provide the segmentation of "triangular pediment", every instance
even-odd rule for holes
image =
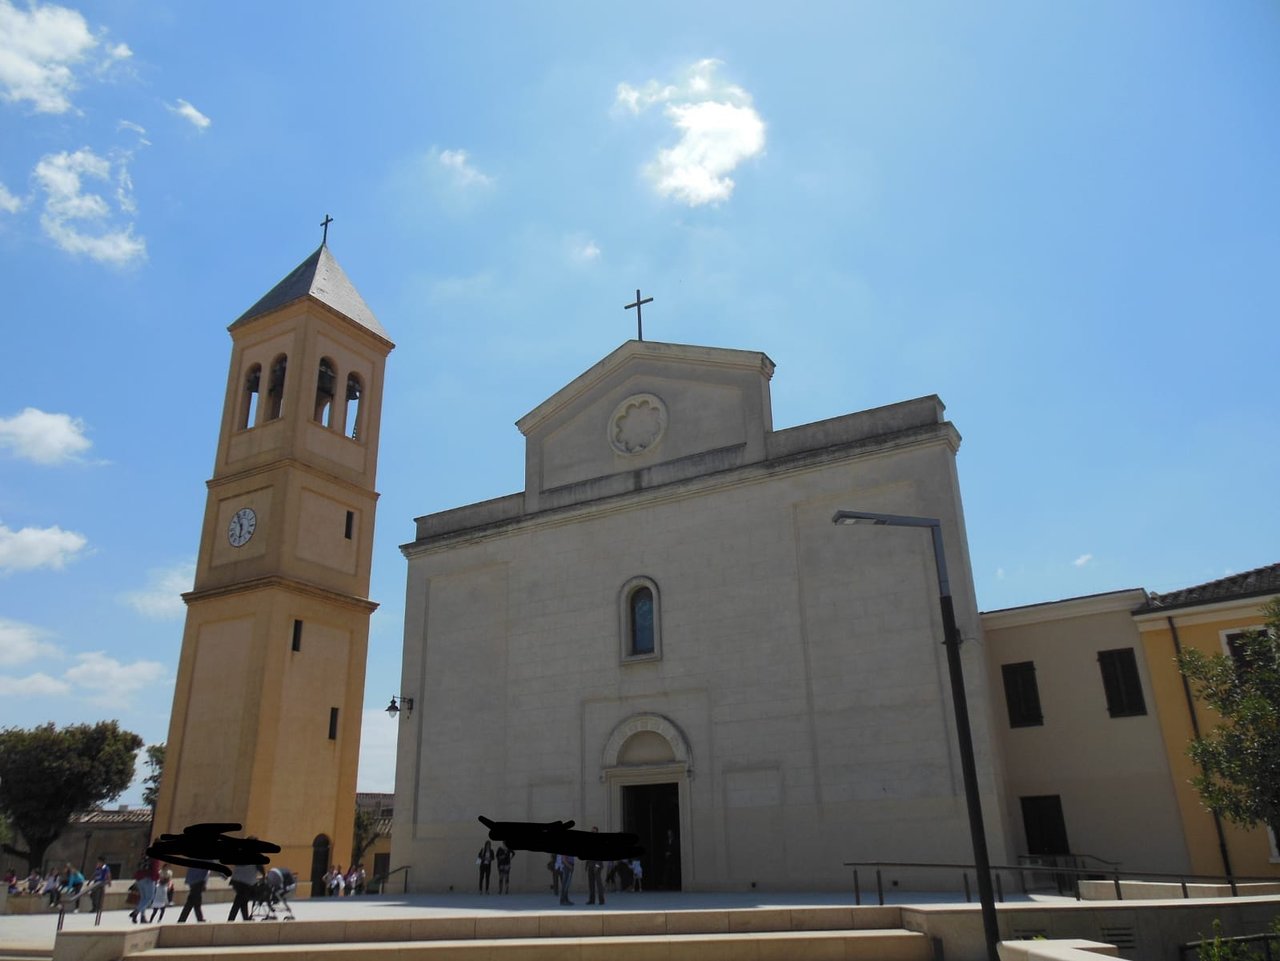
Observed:
[[[761,352],[633,340],[625,343],[516,422],[526,439],[526,495],[708,454],[729,452],[736,463],[752,462],[764,457],[765,437],[772,429],[769,385],[775,364]]]
[[[389,343],[390,338],[327,247],[323,244],[234,322],[228,329],[234,330],[256,319],[306,297],[316,300]]]

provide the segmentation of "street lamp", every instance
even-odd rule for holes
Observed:
[[[864,524],[928,529],[932,537],[948,667],[957,732],[969,823],[987,952],[989,961],[998,961],[997,946],[1000,940],[991,877],[962,668],[959,652],[960,638],[947,574],[940,519],[933,518],[840,510],[833,515],[832,522],[837,525]]]
[[[397,704],[397,696],[391,697],[390,704],[385,710],[392,719],[395,719],[403,709],[407,716],[412,712],[414,704],[413,699],[402,694],[398,696],[399,702]]]

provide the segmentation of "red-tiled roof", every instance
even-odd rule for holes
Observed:
[[[153,814],[149,808],[135,808],[124,810],[92,810],[76,815],[76,823],[87,824],[145,824],[150,822]]]
[[[1176,591],[1160,594],[1151,593],[1147,602],[1134,613],[1149,613],[1155,611],[1201,605],[1280,593],[1280,563],[1278,563]]]

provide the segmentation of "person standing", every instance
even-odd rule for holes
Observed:
[[[328,879],[328,884],[329,896],[334,897],[342,897],[345,890],[345,874],[340,865],[335,864],[331,869]]]
[[[585,861],[588,881],[589,897],[588,904],[605,904],[605,894],[602,873],[603,866],[601,861],[596,860]],[[591,833],[598,833],[598,827],[592,826]]]
[[[105,892],[112,880],[111,871],[102,855],[97,858],[97,863],[92,878],[93,887],[91,891],[91,906],[95,914],[101,911]]]
[[[202,901],[208,878],[209,872],[208,868],[191,866],[187,869],[186,882],[188,890],[187,897],[177,922],[182,924],[194,910],[197,922],[205,922],[202,910]]]
[[[495,856],[490,841],[486,840],[477,855],[476,863],[479,867],[479,883],[478,892],[483,893],[489,893],[489,888],[491,869]]]
[[[560,866],[560,905],[570,905],[574,904],[568,898],[575,866],[575,859],[573,855],[558,855]]]
[[[509,893],[509,876],[514,852],[503,842],[502,846],[498,849],[495,856],[499,875],[499,894]]]

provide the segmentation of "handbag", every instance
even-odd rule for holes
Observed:
[[[126,894],[126,906],[134,906],[138,904],[140,900],[140,892],[136,885],[131,885]]]

